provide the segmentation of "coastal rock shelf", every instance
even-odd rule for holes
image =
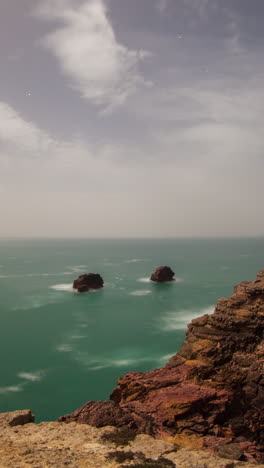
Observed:
[[[108,425],[131,429],[158,437],[170,436],[181,446],[204,448],[214,453],[226,454],[226,457],[259,462],[264,462],[264,379],[263,375],[264,355],[263,327],[264,323],[264,269],[253,282],[241,282],[230,297],[218,301],[214,313],[194,320],[189,325],[184,343],[180,350],[163,368],[145,373],[132,372],[119,379],[118,384],[107,402],[89,402],[72,414],[61,417],[58,421],[87,423],[97,427]]]

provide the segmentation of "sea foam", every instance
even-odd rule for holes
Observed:
[[[23,386],[21,385],[18,385],[14,386],[10,386],[4,387],[0,387],[0,394],[16,393],[17,392],[23,391]]]
[[[30,372],[21,372],[17,374],[18,377],[25,380],[29,381],[34,382],[40,381],[43,377],[43,375],[44,375],[42,371],[39,371],[34,373]]]
[[[73,288],[72,283],[68,283],[70,284],[57,284],[50,287],[52,289],[57,291],[61,291],[74,292],[75,290]]]
[[[140,278],[136,281],[146,283],[150,283],[151,281],[149,277],[142,277],[144,278]]]
[[[143,278],[138,278],[137,281],[140,282],[146,283],[159,284],[159,283],[153,281],[148,277],[141,277]],[[171,285],[178,283],[183,283],[184,281],[184,279],[180,277],[176,277],[173,281],[168,281],[164,283],[169,284],[173,284]],[[160,284],[162,284],[161,282]]]
[[[212,314],[214,310],[214,305],[203,308],[204,309],[190,310],[189,309],[185,310],[175,311],[169,312],[160,319],[159,320],[159,328],[164,331],[172,331],[185,329],[188,323],[189,323],[194,319],[199,317],[205,314]]]
[[[153,292],[150,290],[136,290],[128,294],[135,296],[145,296],[150,294]]]

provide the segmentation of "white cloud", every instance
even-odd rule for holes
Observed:
[[[162,13],[168,8],[169,0],[157,0],[157,2],[156,7],[159,12]]]
[[[119,43],[116,37],[103,0],[84,0],[80,1],[72,0],[48,0],[37,9],[37,16],[41,19],[59,22],[54,31],[48,34],[42,41],[42,45],[53,53],[59,61],[62,71],[71,78],[72,86],[81,93],[84,98],[108,112],[124,104],[128,97],[134,94],[140,87],[149,85],[140,72],[139,63],[151,54],[147,51],[130,49]]]
[[[256,160],[261,148],[261,129],[246,130],[243,126],[220,122],[230,108],[230,117],[234,118],[238,114],[231,115],[232,103],[206,90],[201,96],[197,91],[196,99],[205,106],[202,116],[206,115],[212,105],[219,122],[205,121],[180,129],[171,119],[169,126],[158,129],[160,120],[153,125],[152,141],[128,147],[111,143],[93,146],[82,139],[70,138],[64,141],[53,136],[25,118],[5,103],[0,103],[1,132],[0,137],[0,180],[3,184],[0,202],[1,235],[40,236],[66,236],[114,237],[183,235],[228,235],[258,233],[263,229],[263,218],[255,215],[256,211],[261,212],[262,192],[262,159]],[[173,107],[168,109],[167,100],[152,101],[162,115],[177,109],[177,92],[171,89],[170,101]],[[251,120],[258,105],[257,94],[254,105],[250,95],[244,102],[251,101]],[[142,101],[140,109],[148,105]]]
[[[38,157],[39,153],[47,152],[55,144],[54,140],[45,132],[40,130],[35,124],[22,118],[21,115],[10,106],[4,102],[0,102],[0,119],[1,123],[0,130],[0,139],[2,150],[4,149],[6,153],[15,149],[13,148],[19,148],[19,153],[33,154]]]

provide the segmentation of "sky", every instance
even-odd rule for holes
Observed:
[[[0,3],[0,237],[195,237],[264,236],[263,196],[264,148],[263,140],[264,90],[264,34],[263,30],[264,2],[256,0],[7,0]]]

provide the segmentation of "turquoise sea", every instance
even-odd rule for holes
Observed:
[[[0,240],[0,353],[1,359],[0,412],[26,408],[31,408],[39,420],[53,420],[59,416],[73,411],[89,400],[107,399],[119,376],[131,371],[145,371],[162,366],[179,348],[184,338],[187,323],[193,318],[212,311],[218,298],[230,295],[234,285],[243,280],[252,280],[264,265],[264,239],[217,239],[103,240],[80,239],[64,240]],[[71,285],[76,277],[85,272],[99,272],[105,280],[104,290],[83,294],[72,292]],[[148,278],[155,268],[164,264],[170,265],[176,274],[176,281],[171,284],[151,284]]]

